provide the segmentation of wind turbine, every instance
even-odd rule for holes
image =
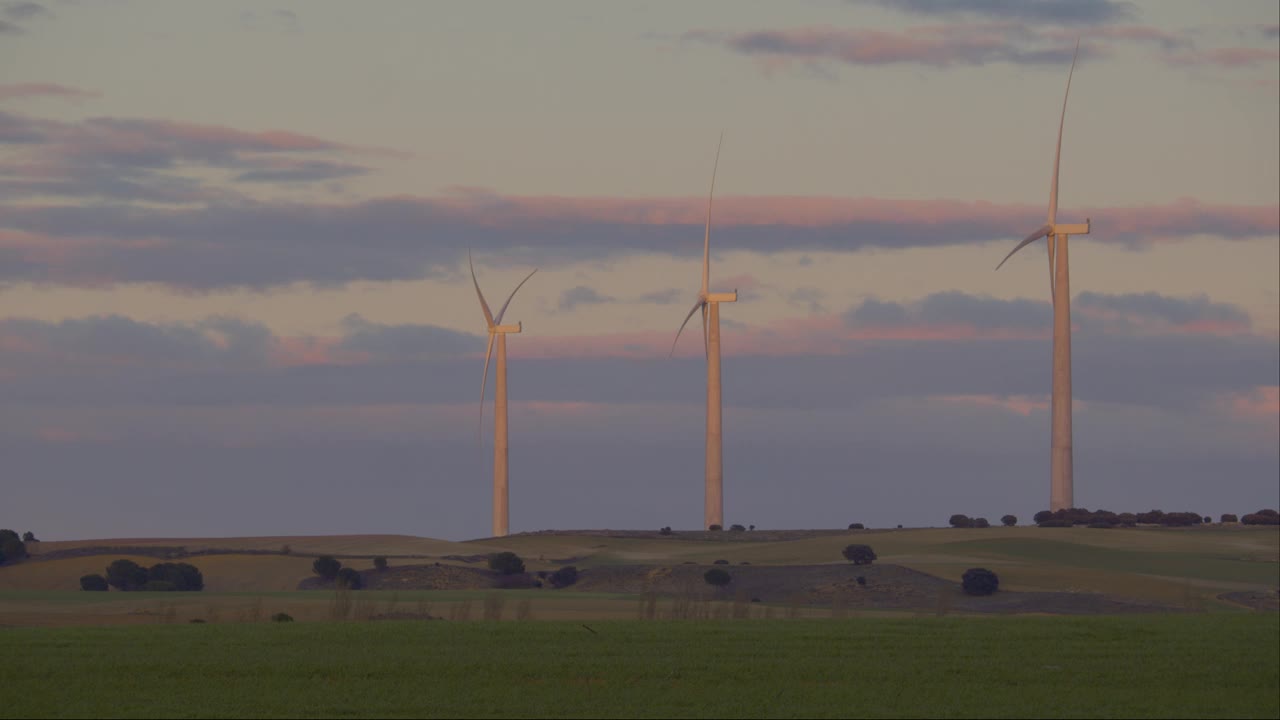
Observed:
[[[713,293],[709,291],[709,236],[714,185],[723,132],[717,147],[708,201],[704,241],[701,287],[697,299],[678,331],[669,356],[673,355],[681,333],[695,312],[701,309],[705,352],[707,360],[706,444],[704,529],[716,524],[723,529],[723,473],[721,375],[719,304],[723,302],[737,302],[737,292]]]
[[[532,271],[516,286],[495,317],[491,312],[476,279],[470,251],[468,249],[468,260],[472,278],[487,325],[488,335],[484,374],[482,381],[479,422],[482,427],[483,406],[489,366],[496,340],[497,356],[495,375],[494,467],[493,514],[493,537],[503,537],[509,533],[508,455],[507,375],[506,370],[506,334],[522,333],[522,323],[503,325],[502,321],[506,310],[517,292],[537,270]]]
[[[1073,507],[1073,466],[1070,290],[1068,256],[1068,239],[1070,235],[1089,234],[1091,222],[1087,219],[1085,224],[1063,224],[1057,222],[1059,165],[1067,99],[1079,46],[1077,42],[1064,96],[1050,191],[1047,223],[1022,240],[997,266],[997,270],[1017,251],[1042,237],[1047,238],[1053,317],[1051,423],[1050,510]]]

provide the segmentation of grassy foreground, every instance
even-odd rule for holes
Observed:
[[[0,629],[0,644],[11,661],[0,689],[0,717],[1202,717],[1280,717],[1280,617],[1258,614],[1109,617],[1031,617],[665,622],[619,621],[584,624],[573,622],[418,622],[162,625],[128,627]]]

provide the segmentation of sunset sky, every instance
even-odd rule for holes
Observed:
[[[712,291],[738,290],[740,302],[722,307],[726,522],[777,528],[944,525],[950,514],[1029,517],[1048,505],[1050,299],[1043,243],[994,268],[1018,240],[1044,222],[1058,119],[1073,47],[1081,39],[1063,140],[1059,220],[1094,224],[1071,242],[1076,504],[1087,508],[1244,513],[1280,504],[1280,15],[1274,0],[1025,0],[774,0],[462,2],[0,0],[0,525],[46,538],[383,533],[466,539],[490,534],[492,407],[486,409],[483,448],[476,435],[486,330],[465,265],[468,247],[490,304],[497,306],[530,268],[539,268],[506,313],[525,333],[510,337],[511,530],[698,527],[702,521],[705,364],[696,326],[667,358],[676,329],[698,293],[706,194],[718,136],[724,131],[712,235]]]

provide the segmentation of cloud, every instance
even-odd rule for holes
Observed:
[[[3,13],[5,17],[17,21],[24,21],[37,18],[46,17],[52,17],[53,15],[50,11],[38,3],[26,1],[20,1],[16,2],[7,2],[3,3]]]
[[[558,308],[562,311],[569,311],[580,305],[593,305],[617,302],[615,298],[602,295],[590,287],[579,285],[562,292],[558,302]]]
[[[0,102],[9,100],[33,97],[55,97],[75,100],[100,97],[100,93],[52,83],[19,83],[15,84],[0,84]]]
[[[807,286],[790,291],[787,296],[788,303],[792,305],[798,305],[806,308],[811,315],[824,314],[826,310],[822,303],[825,298],[825,293],[818,288]]]
[[[202,207],[10,205],[0,215],[0,249],[14,259],[0,268],[0,282],[56,278],[66,284],[153,282],[193,290],[236,287],[265,288],[299,282],[328,286],[359,280],[414,279],[442,275],[462,261],[467,247],[504,253],[516,261],[536,260],[542,267],[637,254],[695,255],[702,222],[699,198],[662,199],[486,196],[482,199],[450,195],[434,198],[384,198],[346,204],[315,204],[212,201]],[[924,201],[806,197],[723,197],[717,242],[720,249],[768,253],[801,250],[855,251],[872,248],[938,247],[1013,238],[1038,223],[1039,207],[937,200]],[[1093,232],[1086,241],[1116,243],[1139,248],[1152,242],[1208,235],[1230,238],[1274,237],[1280,224],[1279,207],[1215,205],[1182,199],[1167,205],[1077,209],[1071,214],[1093,217]]]
[[[1217,334],[1232,334],[1250,331],[1252,323],[1248,313],[1235,305],[1213,302],[1205,295],[1186,298],[1171,297],[1153,293],[1108,295],[1084,291],[1073,301],[1073,309],[1077,308],[1086,316],[1108,324],[1113,332],[1148,332],[1175,331]]]
[[[870,4],[911,14],[949,17],[974,16],[1033,23],[1095,25],[1134,19],[1138,13],[1133,3],[1108,0],[860,0],[858,4]]]
[[[342,320],[343,336],[335,346],[337,350],[357,354],[370,362],[398,362],[415,359],[449,357],[456,357],[483,351],[485,340],[480,336],[429,325],[388,325],[371,322],[356,314],[352,314]]]
[[[1062,41],[1047,44],[1031,29],[1016,24],[993,23],[910,27],[901,31],[820,27],[782,30],[765,30],[728,35],[701,30],[686,32],[682,39],[723,45],[732,51],[762,59],[766,71],[784,67],[792,60],[812,62],[830,61],[855,66],[879,66],[897,64],[917,64],[940,68],[1006,63],[1024,65],[1061,65],[1071,62],[1075,43]],[[1092,44],[1082,44],[1080,55],[1085,59],[1101,53],[1101,49]]]
[[[1274,67],[1280,60],[1280,50],[1249,47],[1222,47],[1203,50],[1191,50],[1167,55],[1166,62],[1176,66],[1201,66],[1210,65],[1225,68],[1252,68],[1261,66]]]
[[[363,166],[314,156],[371,152],[304,134],[277,130],[250,132],[225,127],[145,119],[99,117],[68,123],[34,118],[0,111],[0,142],[22,145],[0,165],[0,181],[16,194],[79,198],[93,197],[156,202],[184,202],[226,200],[239,195],[228,189],[236,183],[296,183],[326,181],[370,172]],[[61,86],[27,86],[3,86],[24,95],[66,93]],[[220,185],[208,170],[234,172]],[[174,194],[175,185],[183,190]]]
[[[19,26],[13,23],[0,19],[0,35],[19,35],[24,34],[25,31]]]
[[[1265,25],[1259,26],[1259,30],[1263,37],[1273,39],[1280,38],[1280,24],[1273,24],[1269,25]]]
[[[668,288],[668,289],[646,293],[638,297],[636,301],[642,303],[658,304],[662,305],[673,304],[679,300],[684,295],[684,291],[677,288]]]

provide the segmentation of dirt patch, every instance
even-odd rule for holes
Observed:
[[[1217,599],[1262,612],[1275,612],[1280,611],[1280,592],[1274,591],[1239,591],[1220,594]]]

